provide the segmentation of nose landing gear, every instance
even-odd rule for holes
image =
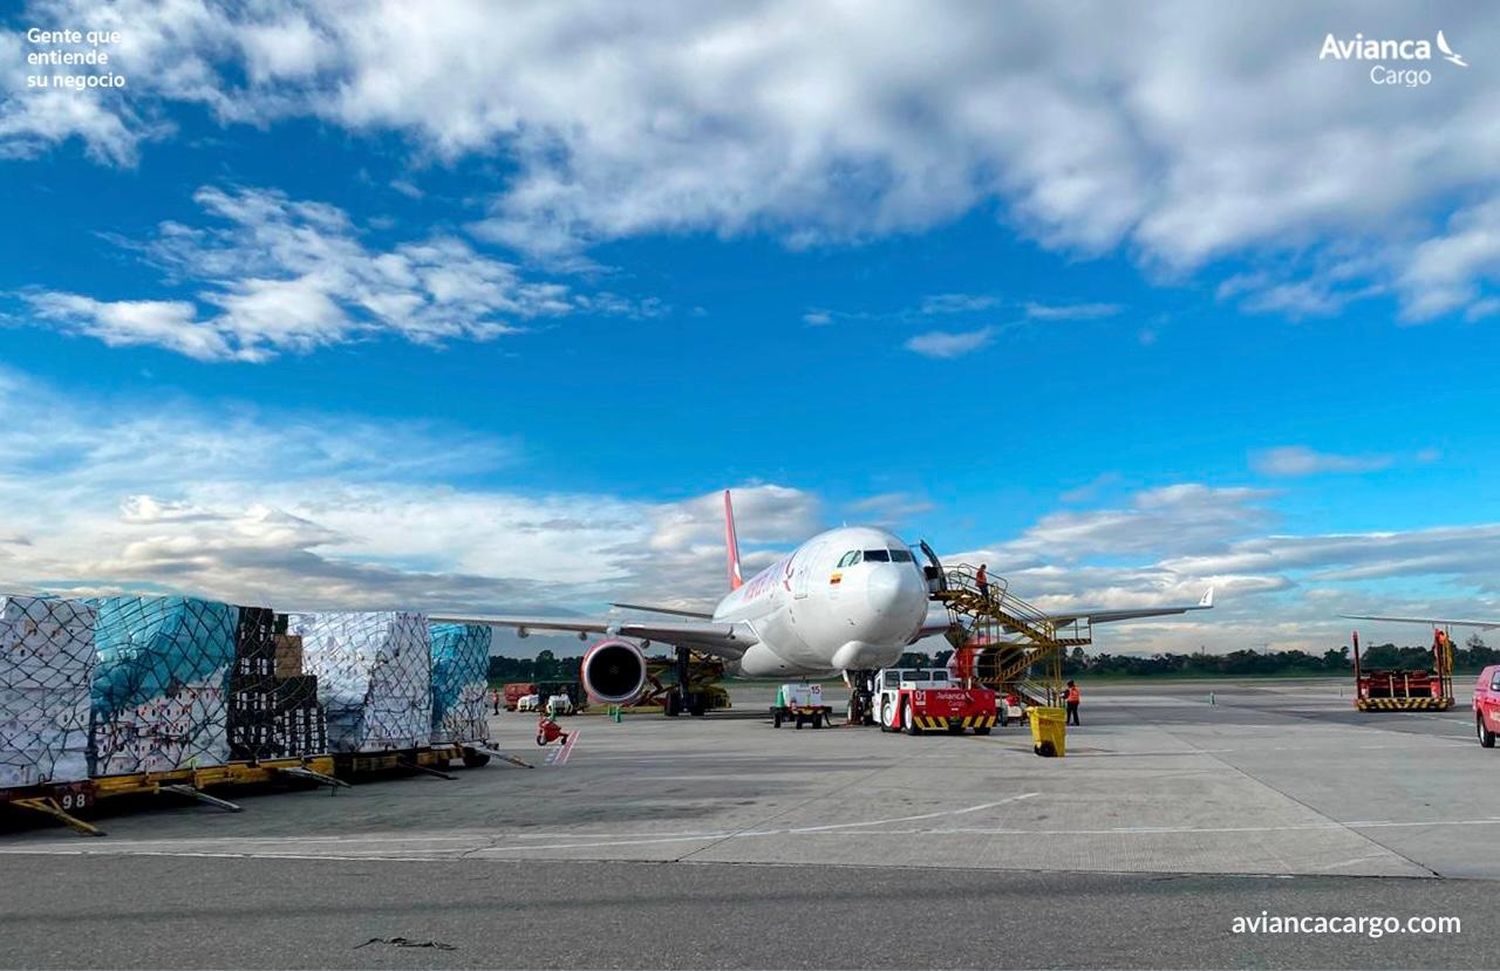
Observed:
[[[875,671],[868,669],[844,670],[843,678],[850,691],[846,717],[846,725],[871,725],[875,723],[873,708],[873,688]]]

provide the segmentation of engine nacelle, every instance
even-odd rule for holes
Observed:
[[[629,705],[638,699],[646,690],[647,662],[641,650],[636,644],[625,640],[611,639],[595,643],[584,655],[580,670],[583,687],[590,697],[604,704]]]

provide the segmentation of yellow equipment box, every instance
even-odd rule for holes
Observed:
[[[1063,757],[1065,753],[1065,709],[1050,707],[1032,707],[1028,711],[1033,742],[1033,750],[1037,755],[1049,757]]]

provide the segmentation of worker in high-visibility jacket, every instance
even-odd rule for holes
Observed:
[[[1069,680],[1064,695],[1066,707],[1066,724],[1079,725],[1078,712],[1081,696],[1081,692],[1074,681]]]

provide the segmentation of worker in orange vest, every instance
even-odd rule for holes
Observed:
[[[989,600],[989,586],[987,574],[987,564],[981,564],[976,576],[976,583],[981,596],[985,600]]]
[[[1078,712],[1081,694],[1079,689],[1074,681],[1069,680],[1064,695],[1066,706],[1066,724],[1079,725]]]

